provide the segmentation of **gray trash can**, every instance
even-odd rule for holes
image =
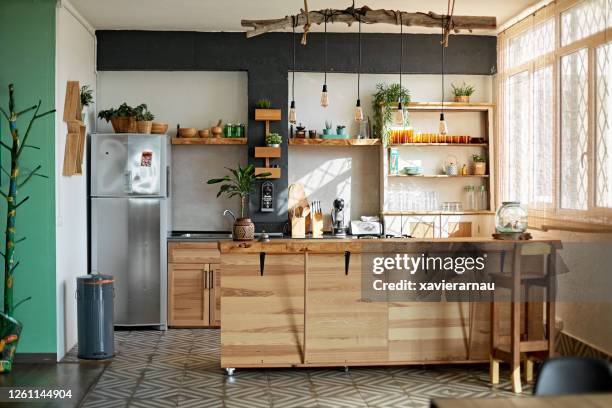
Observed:
[[[114,276],[93,274],[77,277],[77,290],[76,294],[77,300],[78,334],[78,357],[82,359],[107,359],[114,357],[114,329],[113,325],[114,317],[113,311],[114,285]]]

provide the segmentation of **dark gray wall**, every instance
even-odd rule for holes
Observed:
[[[257,99],[269,98],[274,106],[282,108],[282,121],[272,123],[271,130],[285,136],[281,159],[275,161],[282,169],[282,178],[275,181],[277,204],[283,210],[272,213],[259,213],[259,186],[251,198],[251,216],[258,228],[273,231],[281,230],[286,221],[287,159],[287,99],[288,89],[287,74],[292,67],[291,33],[272,33],[249,39],[242,33],[163,32],[151,31],[97,31],[97,70],[171,70],[248,71],[249,141],[249,162],[260,165],[260,160],[252,157],[253,148],[264,144],[263,124],[254,121],[252,113]],[[446,52],[445,72],[449,74],[464,74],[487,75],[496,71],[496,37],[484,36],[452,36]],[[362,73],[399,73],[399,36],[395,34],[362,34]],[[440,35],[405,34],[403,70],[407,73],[430,74],[440,74]],[[350,33],[330,33],[328,37],[328,71],[354,73],[358,68],[358,48],[357,35]],[[307,46],[298,45],[300,35],[296,34],[296,71],[323,72],[323,35],[319,33],[310,33]]]

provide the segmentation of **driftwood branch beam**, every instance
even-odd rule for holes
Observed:
[[[426,13],[417,12],[413,13],[401,11],[379,9],[373,10],[365,6],[360,8],[349,8],[344,10],[332,9],[312,11],[301,10],[295,21],[296,26],[319,24],[323,23],[327,15],[328,23],[345,23],[350,26],[360,20],[365,24],[386,24],[399,25],[401,12],[401,22],[405,26],[413,26],[435,28],[442,28],[443,22],[447,28],[457,32],[464,30],[470,31],[477,30],[492,30],[497,28],[496,17],[476,16],[453,16],[449,25],[449,15],[437,14],[432,12]],[[252,29],[246,33],[248,39],[269,32],[291,28],[293,23],[292,16],[285,16],[285,18],[260,20],[241,20],[241,26]]]

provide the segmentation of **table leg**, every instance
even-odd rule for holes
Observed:
[[[521,329],[521,253],[521,245],[515,245],[515,247],[512,270],[511,309],[511,337],[510,341],[511,363],[511,379],[513,392],[518,393],[522,393],[520,369],[520,351]]]

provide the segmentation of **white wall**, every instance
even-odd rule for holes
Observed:
[[[87,274],[87,175],[64,177],[62,173],[65,141],[67,130],[66,124],[62,122],[66,82],[70,80],[79,80],[81,85],[89,85],[96,91],[95,60],[95,38],[92,27],[73,9],[69,3],[64,0],[58,3],[56,17],[56,127],[55,148],[56,164],[55,168],[56,188],[56,277],[57,291],[56,295],[57,331],[57,356],[58,360],[77,343],[77,326],[75,293],[76,287],[75,277]],[[90,106],[85,121],[88,133],[92,130],[94,107]],[[84,173],[88,166],[84,163]]]
[[[379,209],[380,181],[380,151],[377,147],[336,148],[305,146],[289,146],[289,184],[298,182],[304,185],[310,200],[322,200],[326,213],[331,207],[331,203],[335,197],[343,197],[350,210],[351,219],[357,219],[362,215],[376,215]],[[328,86],[330,105],[323,109],[319,103],[323,73],[295,73],[295,92],[298,120],[309,129],[315,129],[321,133],[327,119],[333,121],[334,127],[339,124],[347,125],[350,136],[358,135],[358,128],[353,119],[357,88],[357,76],[353,74],[328,74]],[[419,75],[405,74],[402,80],[405,87],[410,91],[412,101],[440,101],[442,97],[441,80],[440,75]],[[451,83],[459,85],[465,82],[474,85],[477,89],[470,101],[477,102],[492,102],[492,77],[477,75],[447,75],[445,81],[445,101],[453,101]],[[414,190],[432,190],[431,183],[444,183],[432,189],[440,191],[439,201],[454,201],[462,195],[463,184],[425,179],[410,181],[401,179],[391,182]],[[365,117],[373,118],[372,100],[378,83],[398,83],[399,75],[368,74],[361,76],[361,101]],[[470,113],[448,113],[449,134],[465,134],[477,137],[484,137],[480,119]],[[423,160],[423,166],[428,173],[437,173],[441,165],[440,152],[433,153],[430,148],[412,148],[401,151],[401,160],[418,159]],[[418,132],[437,132],[438,113],[413,113],[411,117],[411,124]],[[469,154],[479,152],[479,148],[451,148],[446,153],[456,155],[460,163],[469,163]],[[477,179],[470,179],[465,183],[477,185],[481,181]],[[289,81],[288,104],[291,97],[291,81]]]
[[[133,106],[144,102],[156,116],[156,120],[170,124],[169,133],[174,136],[177,123],[183,127],[208,128],[221,119],[226,123],[248,123],[247,72],[215,72],[201,71],[195,72],[119,71],[105,71],[98,74],[98,110],[116,107],[124,101]],[[205,182],[208,178],[221,177],[226,173],[224,167],[234,167],[239,163],[243,165],[247,162],[247,146],[190,145],[186,146],[175,145],[172,149],[172,224],[173,230],[229,230],[232,225],[220,216],[224,208],[238,209],[237,199],[216,198],[218,186],[208,186]],[[98,120],[98,131],[103,132],[112,132],[111,124]]]

